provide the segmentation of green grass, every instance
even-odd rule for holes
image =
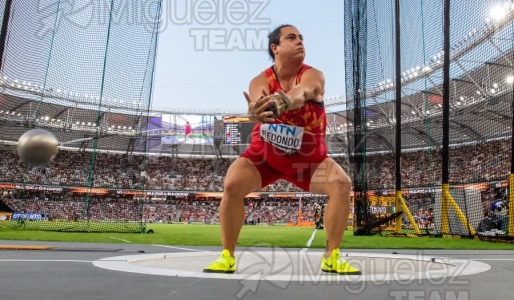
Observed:
[[[220,227],[215,225],[149,224],[147,229],[154,229],[154,234],[122,233],[83,233],[40,231],[35,231],[24,229],[0,229],[0,240],[54,241],[69,242],[110,243],[126,243],[125,241],[135,244],[151,244],[193,246],[220,246]],[[369,236],[353,236],[352,231],[347,231],[341,247],[345,249],[431,249],[514,250],[514,244],[493,243],[468,239],[438,238],[416,238]],[[304,248],[315,229],[304,227],[256,226],[243,226],[239,240],[239,246],[271,246]],[[312,243],[312,248],[323,248],[325,244],[325,230],[318,230]]]

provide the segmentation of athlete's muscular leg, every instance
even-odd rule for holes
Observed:
[[[228,249],[233,257],[241,228],[244,223],[244,198],[245,196],[261,187],[261,178],[257,169],[250,160],[243,158],[237,158],[229,168],[225,177],[223,197],[220,206],[221,238],[223,249]]]
[[[326,158],[317,168],[311,179],[310,188],[309,192],[328,195],[328,204],[324,216],[324,224],[327,239],[326,244],[326,256],[330,256],[332,250],[339,248],[342,240],[349,216],[350,200],[350,192],[352,185],[350,178],[341,167],[332,158]]]

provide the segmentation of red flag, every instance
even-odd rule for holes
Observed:
[[[429,94],[428,99],[430,103],[435,104],[440,104],[444,101],[443,100],[442,96],[433,94]]]

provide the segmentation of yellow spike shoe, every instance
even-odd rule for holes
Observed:
[[[236,262],[235,258],[231,256],[229,251],[227,249],[223,249],[223,250],[220,257],[213,262],[209,264],[206,268],[204,268],[203,272],[210,273],[234,273],[236,270]]]
[[[362,275],[361,271],[357,268],[353,267],[346,261],[340,257],[340,249],[334,249],[331,254],[331,256],[327,258],[324,253],[322,258],[321,265],[321,270],[324,272],[335,273],[345,275]]]

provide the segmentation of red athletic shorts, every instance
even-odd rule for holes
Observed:
[[[313,173],[322,161],[328,157],[326,144],[324,140],[318,141],[313,141],[310,143],[302,145],[301,149],[292,154],[288,154],[265,142],[253,136],[250,147],[240,156],[246,158],[253,162],[261,176],[262,188],[280,179],[284,179],[294,184],[305,191],[309,191],[309,187]]]

